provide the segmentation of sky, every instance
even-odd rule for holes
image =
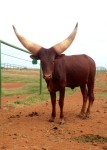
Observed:
[[[15,35],[12,26],[14,24],[18,31],[27,38],[36,43],[46,48],[50,47],[65,39],[73,30],[78,21],[78,30],[75,39],[72,44],[64,53],[67,55],[82,54],[86,54],[92,57],[95,61],[97,66],[102,66],[107,68],[107,6],[107,0],[0,0],[0,39],[9,43],[17,46],[21,48],[25,49],[18,40]],[[22,65],[32,65],[31,61],[32,61],[29,57],[30,55],[8,47],[2,44],[2,58],[2,63],[12,63]],[[15,58],[10,57],[4,54],[13,55],[11,56],[22,58],[28,61],[25,61]]]

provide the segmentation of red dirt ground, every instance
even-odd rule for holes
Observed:
[[[81,108],[82,102],[82,97],[80,92],[76,92],[71,96],[67,96],[65,99],[64,113],[65,115],[65,123],[64,125],[60,125],[58,124],[59,118],[59,112],[58,101],[57,104],[57,115],[56,119],[54,123],[49,123],[48,120],[50,116],[51,110],[51,105],[50,101],[48,101],[40,103],[30,106],[19,107],[15,108],[11,107],[3,107],[0,111],[0,149],[9,150],[107,150],[107,98],[104,98],[96,97],[92,110],[91,117],[88,119],[84,120],[80,119],[77,115],[79,114]],[[97,91],[102,91],[107,92],[107,89],[95,88],[95,93],[97,93]],[[86,138],[82,139],[78,137],[82,136]],[[91,139],[88,142],[86,137],[88,134],[88,140]],[[96,139],[93,139],[94,136],[96,136]],[[16,100],[18,99],[16,95]],[[6,98],[3,99],[6,101]],[[103,79],[107,80],[107,78]],[[14,99],[15,101],[15,96]],[[105,137],[105,142],[104,140]]]
[[[16,82],[18,83],[2,83],[2,87],[5,88],[16,88],[20,87],[24,85],[24,83]]]

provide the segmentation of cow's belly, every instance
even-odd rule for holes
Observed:
[[[76,87],[78,87],[82,85],[87,83],[88,81],[87,75],[86,77],[82,78],[78,78],[74,79],[72,78],[68,80],[66,86],[71,88],[74,89]]]

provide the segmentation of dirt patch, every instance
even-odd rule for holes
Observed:
[[[95,92],[107,92],[107,88],[95,88]]]
[[[31,117],[38,116],[40,115],[36,112],[33,112],[27,115],[25,116],[27,117]]]
[[[102,80],[103,81],[107,81],[107,73],[103,73],[103,74],[97,76],[97,81],[100,80],[101,81]]]
[[[2,106],[5,106],[9,104],[7,103],[15,102],[16,101],[20,101],[31,96],[30,94],[23,94],[25,95],[20,95],[7,97],[2,97]]]
[[[107,137],[103,137],[99,135],[87,134],[86,135],[82,135],[78,137],[75,137],[71,138],[79,142],[85,143],[89,142],[90,143],[98,143],[96,144],[101,143],[107,143]]]
[[[2,87],[5,88],[17,88],[21,87],[26,83],[15,82],[17,83],[2,83]]]
[[[64,115],[65,113],[65,123],[64,125],[60,125],[58,124],[59,120],[59,110],[58,101],[57,104],[57,115],[56,119],[54,123],[49,123],[48,120],[50,118],[51,110],[51,102],[49,101],[40,103],[30,106],[26,106],[18,108],[6,107],[3,108],[5,109],[0,109],[0,149],[13,150],[60,150],[89,150],[87,149],[94,150],[107,150],[107,141],[105,140],[107,137],[107,109],[104,108],[107,106],[106,99],[102,101],[100,98],[96,99],[92,108],[91,116],[89,119],[83,120],[77,117],[80,111],[82,102],[82,97],[80,92],[77,92],[72,95],[65,98]]]

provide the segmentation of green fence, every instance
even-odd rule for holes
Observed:
[[[17,49],[26,53],[32,54],[31,53],[23,49],[8,43],[4,41],[0,40],[0,109],[2,106],[2,72],[1,59],[1,52],[2,48],[1,45],[3,44],[10,47]],[[40,95],[42,92],[42,73],[41,64],[40,67]],[[35,61],[34,59],[33,62]]]
[[[1,72],[1,40],[0,43],[0,109],[1,107],[1,102],[2,90],[1,91],[2,86],[1,79],[2,81]]]
[[[97,67],[96,70],[97,75],[98,74],[102,73],[106,73],[107,72],[107,68],[103,67]]]

